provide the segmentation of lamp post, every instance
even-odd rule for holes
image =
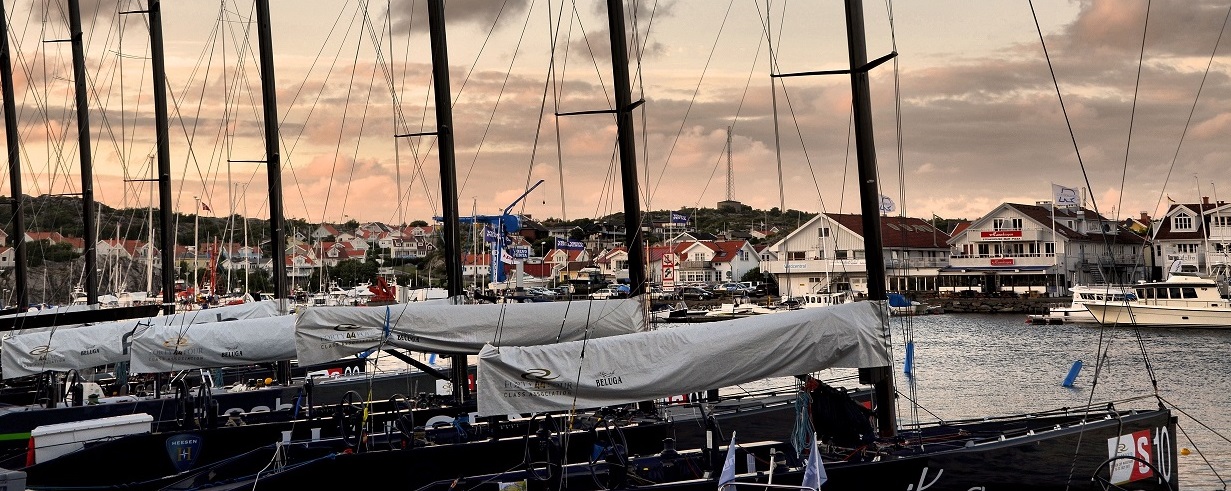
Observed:
[[[194,300],[196,295],[199,290],[197,271],[198,267],[199,253],[199,222],[200,206],[201,200],[199,196],[194,196],[195,205],[194,218],[193,256],[192,266],[192,283]]]

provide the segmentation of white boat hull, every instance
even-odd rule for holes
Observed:
[[[1231,309],[1223,307],[1191,307],[1148,305],[1098,304],[1087,304],[1087,308],[1099,323],[1105,325],[1206,328],[1217,329],[1231,329]]]

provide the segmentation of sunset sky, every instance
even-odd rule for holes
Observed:
[[[865,2],[870,60],[897,49],[902,151],[898,160],[893,63],[872,72],[874,120],[882,189],[911,217],[976,218],[1003,202],[1030,203],[1050,199],[1050,183],[1087,189],[1102,214],[1121,218],[1157,212],[1168,202],[1231,197],[1226,161],[1231,151],[1231,87],[1226,46],[1216,47],[1231,1],[1154,1],[1147,19],[1146,0],[1034,2],[1073,131],[1070,137],[1028,1],[913,1],[893,2],[893,30],[885,2]],[[710,207],[727,196],[726,130],[732,126],[733,198],[754,207],[836,212],[857,212],[854,156],[847,134],[850,111],[849,77],[787,78],[777,94],[783,193],[779,188],[763,1],[642,1],[628,22],[638,46],[631,54],[634,98],[645,97],[644,111],[635,115],[643,209]],[[283,156],[285,215],[315,222],[351,219],[405,222],[441,214],[435,139],[395,139],[392,135],[434,130],[426,8],[421,1],[270,0]],[[608,109],[614,100],[604,2],[531,1],[448,0],[447,26],[461,213],[497,214],[540,178],[545,181],[514,211],[545,217],[591,218],[622,210],[613,118],[609,115],[554,117],[553,112]],[[197,195],[218,215],[268,216],[264,165],[230,161],[263,159],[260,89],[251,1],[167,1],[163,11],[169,85],[173,95],[171,149],[176,210],[192,213]],[[145,207],[151,186],[123,180],[147,178],[155,139],[146,17],[118,12],[144,9],[145,0],[82,0],[91,91],[91,128],[97,200],[115,207]],[[68,38],[64,1],[5,2],[14,54],[25,194],[70,193],[80,189],[69,44],[39,41]],[[780,73],[847,68],[842,1],[771,1],[770,29]],[[1133,102],[1144,29],[1144,63]],[[555,40],[554,85],[549,78]]]

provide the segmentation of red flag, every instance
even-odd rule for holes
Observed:
[[[201,201],[201,206],[204,211],[212,211],[208,205],[206,203],[202,202]]]

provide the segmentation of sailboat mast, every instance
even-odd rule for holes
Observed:
[[[887,301],[885,262],[881,237],[879,187],[872,119],[864,26],[862,0],[846,0],[846,16],[853,102],[853,110],[863,234],[866,263],[869,301]],[[860,382],[873,384],[877,418],[879,432],[883,437],[896,435],[895,390],[891,366],[860,369]]]
[[[263,113],[265,128],[265,140],[270,212],[269,217],[273,266],[274,297],[281,302],[288,298],[285,253],[286,255],[280,161],[280,148],[273,55],[272,50],[271,27],[268,0],[256,0],[256,9],[262,89]]]
[[[447,282],[447,290],[450,297],[463,294],[461,260],[459,246],[459,222],[458,199],[451,106],[451,98],[443,0],[429,0],[427,4],[429,19],[429,30],[432,58],[435,106],[439,152],[442,208],[443,242]],[[454,395],[459,404],[465,402],[469,397],[467,354],[453,354],[451,375]]]
[[[96,249],[97,245],[97,232],[94,220],[96,208],[93,195],[92,154],[89,136],[90,129],[88,100],[86,86],[87,75],[84,62],[83,41],[79,0],[68,0],[71,43],[73,63],[80,164],[81,172],[81,194],[83,207],[84,227],[83,253],[85,265],[84,278],[87,304],[94,305],[98,303],[97,265]]]
[[[2,94],[10,179],[11,202],[13,218],[14,258],[15,265],[14,274],[14,302],[22,311],[29,305],[27,279],[24,208],[24,202],[22,189],[18,131],[8,35],[7,18],[2,0],[0,0],[0,88]]]
[[[443,0],[429,0],[428,5],[430,38],[432,57],[435,106],[439,152],[443,227],[443,241],[446,270],[447,288],[450,297],[462,294],[462,275],[458,245],[460,243],[458,227],[459,218],[452,114],[451,109],[451,98]]]
[[[636,153],[633,126],[631,91],[629,80],[626,32],[623,0],[608,0],[607,4],[613,68],[613,81],[616,99],[616,113],[626,235],[625,242],[628,254],[630,296],[637,296],[644,292],[646,275],[641,229],[641,212],[636,165]]]
[[[157,180],[159,198],[159,235],[163,314],[173,314],[175,309],[174,286],[174,248],[171,192],[171,161],[169,149],[169,129],[167,107],[163,38],[160,0],[148,0],[152,63],[153,88],[156,134]]]

